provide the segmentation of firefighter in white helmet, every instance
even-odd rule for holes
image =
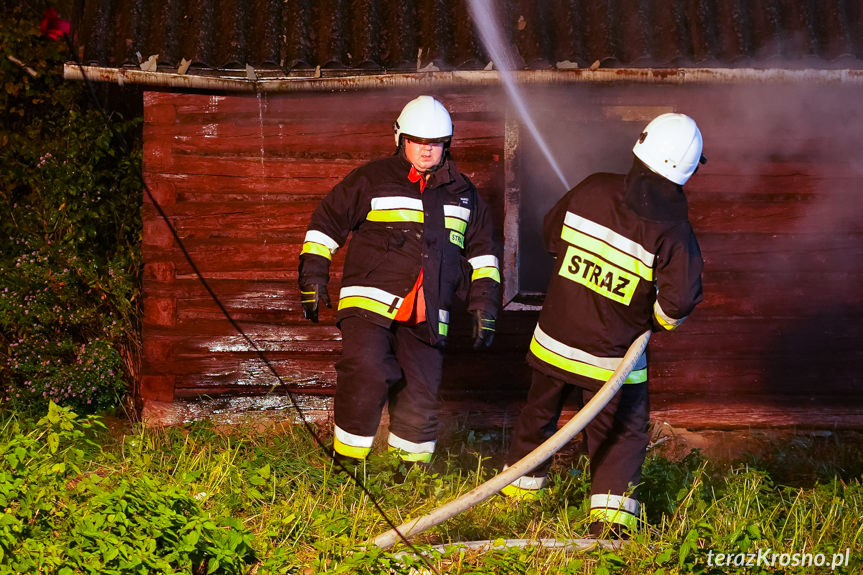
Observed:
[[[702,136],[695,122],[685,114],[669,113],[657,117],[648,124],[635,143],[633,165],[627,174],[594,173],[568,192],[544,218],[544,235],[547,248],[557,259],[527,357],[534,371],[527,402],[518,419],[506,463],[511,466],[555,432],[564,402],[571,398],[583,406],[609,378],[634,340],[646,330],[665,331],[676,329],[702,299],[702,256],[688,217],[688,205],[682,188],[703,161]],[[625,536],[637,528],[639,521],[637,490],[647,446],[649,417],[647,356],[642,356],[616,396],[584,430],[591,470],[590,530],[593,535]],[[549,461],[504,488],[503,494],[515,498],[535,498],[546,483]]]
[[[304,317],[316,323],[321,305],[330,305],[327,287],[332,254],[351,237],[344,265],[336,321],[342,333],[342,355],[336,364],[337,386],[334,404],[334,453],[342,459],[364,460],[370,452],[383,407],[387,401],[390,418],[388,444],[407,462],[429,462],[435,449],[439,406],[438,393],[442,372],[442,348],[447,339],[451,312],[457,299],[466,299],[474,321],[474,349],[491,345],[499,303],[500,273],[490,214],[472,182],[458,171],[448,151],[454,129],[447,109],[432,96],[420,96],[406,104],[394,125],[396,153],[355,169],[324,198],[311,217],[300,257],[299,280]]]

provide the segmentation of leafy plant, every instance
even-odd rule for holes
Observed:
[[[140,149],[127,147],[125,141],[138,142],[139,119],[127,121],[116,115],[107,120],[93,107],[83,84],[62,80],[67,45],[40,35],[38,16],[21,7],[4,5],[0,10],[0,242],[0,388],[0,403],[12,408],[42,410],[51,400],[90,414],[117,404],[136,374],[139,342],[138,297],[140,289]]]
[[[11,418],[5,421],[0,434],[0,528],[0,573],[96,573],[100,574],[163,573],[241,573],[254,558],[251,534],[240,521],[230,517],[215,517],[203,512],[198,501],[182,486],[165,483],[161,478],[136,470],[130,473],[113,474],[103,465],[113,459],[93,440],[105,426],[93,417],[82,419],[68,409],[50,402],[47,415],[34,424]]]

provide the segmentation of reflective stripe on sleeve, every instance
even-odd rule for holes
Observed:
[[[473,269],[471,281],[475,281],[482,278],[489,278],[499,283],[501,282],[498,259],[495,255],[484,255],[474,257],[468,260]]]
[[[362,286],[345,286],[340,291],[340,297],[338,308],[340,310],[351,307],[357,307],[368,310],[390,319],[394,319],[397,312],[402,303],[402,298],[378,288]]]
[[[568,372],[604,382],[609,379],[623,358],[607,357],[598,357],[579,349],[568,346],[548,335],[537,324],[530,346],[530,351],[539,359],[549,364]],[[629,384],[644,383],[647,379],[647,366],[646,355],[642,354],[624,383]]]
[[[338,248],[339,244],[329,236],[317,230],[308,230],[305,236],[300,256],[307,253],[318,255],[326,258],[332,261],[332,256]]]
[[[676,319],[669,316],[663,311],[658,301],[656,301],[653,307],[654,315],[657,321],[665,330],[670,331],[676,328],[685,320],[687,316],[679,319]]]
[[[322,245],[317,243],[311,242],[304,242],[300,255],[311,254],[318,255],[332,261],[332,254],[329,249]]]
[[[339,245],[337,241],[322,232],[315,230],[308,230],[304,238],[304,242],[314,242],[323,245],[328,248],[331,253],[335,253],[339,247]]]

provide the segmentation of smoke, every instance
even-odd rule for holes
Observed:
[[[568,190],[570,185],[560,168],[553,152],[546,142],[542,132],[538,128],[526,103],[522,92],[519,88],[511,72],[515,69],[514,58],[504,42],[500,26],[490,4],[489,0],[469,0],[468,7],[470,13],[484,46],[499,72],[503,86],[513,106],[517,111],[522,122],[529,132],[553,171],[559,179],[564,191]]]
[[[620,83],[600,85],[519,86],[536,128],[559,164],[565,180],[574,185],[595,171],[624,173],[632,163],[632,147],[643,127],[659,113],[674,111],[688,114],[697,120],[704,137],[704,152],[708,159],[685,187],[690,201],[690,213],[696,233],[707,238],[707,248],[717,241],[721,250],[704,250],[709,271],[764,274],[794,282],[821,270],[826,277],[837,272],[843,256],[860,258],[859,238],[863,228],[863,199],[858,188],[863,166],[858,158],[863,147],[863,108],[859,104],[859,87],[834,83],[715,84],[693,85],[626,84]],[[521,286],[528,291],[543,291],[552,263],[545,258],[541,238],[541,219],[564,192],[530,132],[521,126],[517,168],[521,189],[521,254]],[[771,308],[768,300],[777,296],[775,287],[752,283],[748,293],[738,294],[755,310]],[[788,297],[806,290],[795,284],[787,290]],[[729,255],[730,244],[740,242],[742,252]],[[845,292],[847,288],[827,282],[825,289]],[[507,100],[500,98],[501,113],[506,113]],[[806,306],[802,301],[792,301],[793,305]]]

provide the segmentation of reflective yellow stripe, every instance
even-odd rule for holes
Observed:
[[[614,247],[622,252],[638,259],[649,268],[654,267],[655,255],[647,250],[644,246],[609,228],[568,211],[566,214],[564,224],[568,227],[579,231]]]
[[[674,330],[680,323],[669,323],[658,313],[653,315],[661,327],[668,331]]]
[[[387,210],[373,210],[369,212],[366,219],[369,221],[384,222],[410,222],[423,223],[423,212],[409,209],[389,209]]]
[[[530,344],[530,350],[536,357],[549,364],[555,366],[568,372],[605,382],[611,377],[614,371],[595,366],[584,362],[571,359],[550,350],[544,347],[538,342],[534,336]],[[641,369],[631,371],[629,375],[624,382],[626,384],[635,384],[647,381],[647,367]]]
[[[389,446],[388,451],[397,451],[397,454],[402,461],[413,462],[421,462],[428,463],[432,460],[433,453],[410,453],[404,450]]]
[[[605,243],[572,228],[564,226],[560,237],[570,244],[583,248],[617,266],[640,276],[649,281],[653,280],[653,269],[637,258]]]
[[[334,451],[339,454],[347,457],[351,457],[357,459],[365,459],[371,451],[371,447],[361,447],[351,446],[343,443],[338,438],[334,438]]]
[[[390,304],[385,304],[370,298],[362,296],[348,296],[340,299],[338,307],[339,310],[351,307],[357,307],[371,311],[390,319],[394,319],[398,309]]]
[[[561,263],[558,274],[602,296],[627,306],[629,305],[640,281],[639,277],[604,261],[597,256],[575,246],[569,245]]]
[[[399,456],[403,461],[422,462],[430,462],[437,442],[433,440],[421,442],[415,442],[404,439],[391,432],[389,433],[388,440],[389,451],[397,451]]]
[[[637,530],[638,524],[638,517],[622,509],[598,508],[590,509],[589,517],[591,522],[596,521],[600,521],[606,523],[616,523],[624,526],[633,532]]]
[[[491,267],[482,267],[474,270],[472,274],[471,281],[475,281],[479,279],[485,278],[489,278],[499,283],[501,282],[500,272],[497,268]]]
[[[321,244],[314,242],[305,242],[302,247],[301,255],[309,253],[321,256],[331,261],[332,259],[331,251],[325,246]]]
[[[589,516],[591,521],[598,521],[606,523],[616,523],[625,526],[634,532],[638,528],[639,508],[638,500],[624,496],[608,494],[593,494],[590,498],[590,511]]]
[[[673,330],[679,326],[686,318],[675,319],[667,315],[661,307],[658,301],[655,301],[653,306],[654,316],[659,324],[666,330],[669,331]]]
[[[638,370],[632,370],[624,382],[624,384],[637,384],[646,382],[648,377],[648,372],[647,368],[643,368]]]
[[[439,335],[444,336],[448,336],[448,325],[447,323],[439,322],[438,325],[438,329]]]
[[[341,288],[338,309],[340,310],[352,307],[357,307],[371,311],[389,319],[394,319],[398,310],[402,303],[403,299],[381,289],[367,286],[346,286]]]
[[[522,501],[529,501],[538,499],[544,490],[540,489],[524,489],[511,484],[509,484],[501,489],[501,493],[506,497]]]
[[[498,261],[497,257],[492,255],[480,255],[468,260],[473,269],[472,277],[472,281],[483,278],[490,278],[500,283],[500,275]]]
[[[458,233],[464,234],[467,226],[467,222],[457,218],[453,217],[445,217],[445,227],[460,232]]]

